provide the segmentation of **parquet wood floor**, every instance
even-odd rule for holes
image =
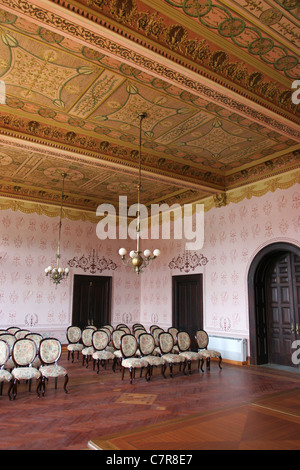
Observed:
[[[30,394],[25,383],[19,385],[16,401],[9,402],[6,385],[0,398],[0,450],[85,450],[89,448],[140,449],[206,449],[267,448],[299,449],[299,416],[300,374],[250,366],[234,366],[225,363],[222,371],[213,363],[210,372],[200,373],[194,367],[191,376],[185,376],[176,370],[173,378],[164,379],[156,369],[152,380],[148,382],[138,376],[131,386],[128,374],[122,382],[120,372],[113,373],[109,366],[98,375],[91,366],[87,369],[81,365],[81,361],[68,362],[65,350],[60,363],[68,369],[70,379],[68,384],[69,394],[64,394],[62,378],[56,391],[52,380],[47,386],[45,397],[37,398],[33,387]]]

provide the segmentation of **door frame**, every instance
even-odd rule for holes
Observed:
[[[259,355],[258,350],[258,320],[259,313],[256,306],[256,289],[258,282],[258,276],[261,280],[266,274],[266,272],[270,264],[271,258],[275,255],[279,256],[288,253],[294,254],[300,257],[300,249],[299,247],[288,242],[278,242],[276,243],[271,243],[259,251],[252,261],[248,273],[248,293],[249,315],[250,354],[250,364],[254,365],[258,365],[266,363]],[[266,341],[268,340],[267,336],[268,332],[266,330]]]

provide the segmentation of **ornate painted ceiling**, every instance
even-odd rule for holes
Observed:
[[[185,203],[195,201],[299,168],[300,117],[299,106],[292,99],[292,83],[300,77],[299,50],[299,0],[287,0],[106,0],[50,1],[0,0],[0,80],[5,84],[6,100],[0,107],[0,197],[60,205],[61,173],[67,172],[65,205],[94,213],[101,202],[117,204],[119,195],[127,195],[129,204],[135,203],[139,148],[139,113],[146,112],[142,135],[142,172],[143,180],[142,203]]]

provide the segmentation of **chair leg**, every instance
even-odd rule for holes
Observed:
[[[3,386],[3,382],[1,382],[0,385],[0,396],[2,396]]]
[[[69,380],[69,379],[68,375],[65,376],[64,389],[65,393],[68,394],[68,391],[66,387]]]
[[[219,367],[222,371],[221,362],[222,364],[222,358],[220,355],[219,362]]]
[[[124,379],[125,367],[122,366],[122,381]]]

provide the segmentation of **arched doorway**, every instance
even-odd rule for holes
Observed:
[[[273,364],[289,366],[295,366],[292,361],[293,342],[300,339],[300,250],[297,246],[287,243],[273,243],[262,249],[253,260],[248,273],[249,310],[250,332],[250,364]]]

